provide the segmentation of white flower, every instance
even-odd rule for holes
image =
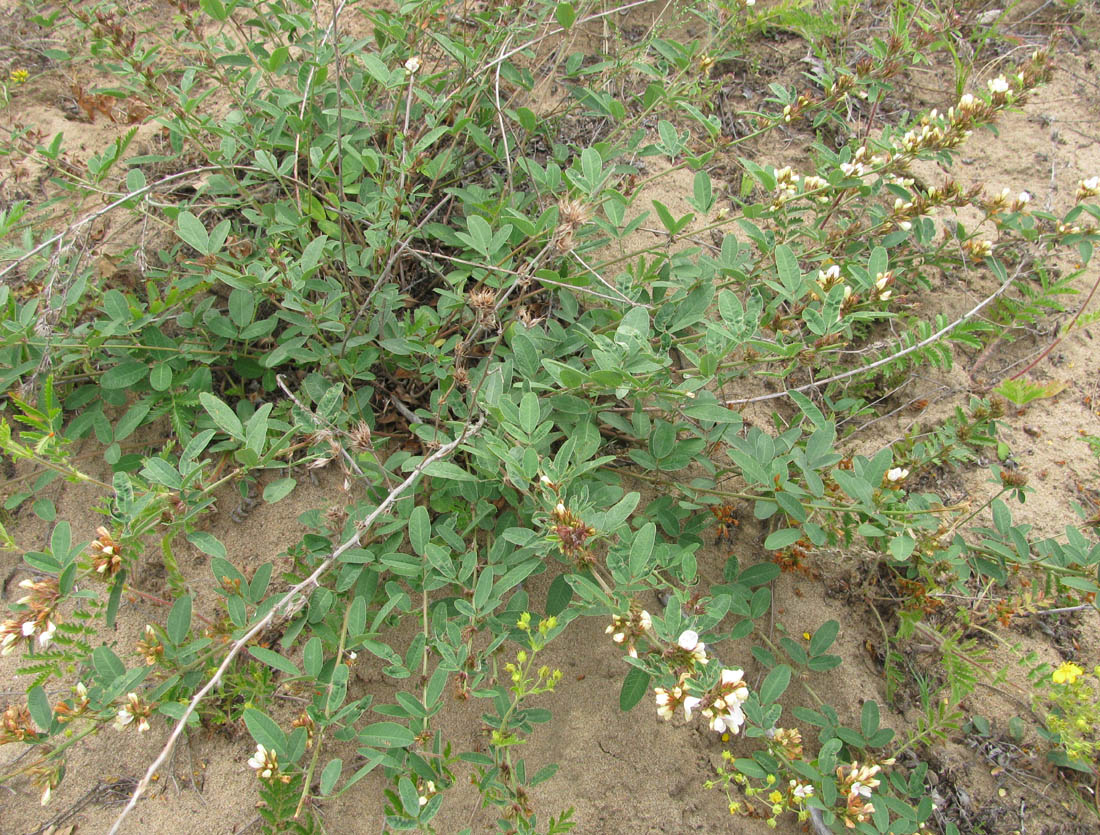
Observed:
[[[676,703],[680,700],[682,694],[682,690],[678,685],[670,690],[665,688],[659,687],[655,688],[655,700],[657,707],[657,712],[659,717],[667,721],[672,719]]]
[[[799,783],[795,781],[791,781],[794,788],[793,793],[796,798],[805,799],[813,796],[814,792],[813,786]]]
[[[726,691],[725,700],[727,705],[731,698],[736,700],[739,704],[743,703],[747,700],[749,693],[748,689],[743,680],[744,672],[740,669],[724,669],[721,674],[721,684]]]
[[[678,638],[677,643],[679,647],[693,656],[694,661],[704,665],[709,662],[705,651],[705,644],[700,642],[698,633],[693,630],[685,630]]]
[[[34,621],[28,620],[22,624],[21,630],[24,637],[29,637],[33,635],[36,625]]]
[[[264,766],[266,755],[266,748],[261,744],[257,744],[256,751],[248,761],[249,766],[254,769],[258,769]]]
[[[849,797],[854,798],[858,796],[869,798],[872,793],[872,787],[857,780],[858,781],[853,782],[849,791]]]
[[[817,284],[825,289],[830,288],[841,280],[840,273],[840,266],[835,264],[830,266],[827,270],[819,270],[818,276],[816,280]]]
[[[275,775],[278,771],[278,764],[277,755],[275,751],[267,749],[261,744],[257,744],[256,751],[248,761],[248,765],[256,771],[258,778],[269,779]]]
[[[718,733],[723,733],[728,732],[732,734],[736,734],[745,720],[745,716],[739,704],[728,708],[727,712],[721,715],[715,716],[711,719],[710,724],[711,729]]]
[[[685,696],[683,702],[684,711],[685,715],[685,719],[690,721],[692,712],[701,702],[701,698],[693,696]]]
[[[410,74],[414,74],[421,68],[421,62],[418,56],[412,56],[404,63],[405,70]]]
[[[677,643],[680,648],[690,652],[695,649],[699,642],[699,638],[698,633],[692,630],[685,630],[678,638]]]
[[[40,647],[45,648],[49,645],[53,638],[56,628],[56,624],[52,621],[47,621],[46,625],[42,632],[39,635],[37,640]]]
[[[52,792],[52,788],[48,783],[44,790],[40,801],[42,806],[46,806],[49,802],[51,797]]]
[[[1000,76],[986,82],[991,93],[995,95],[1002,94],[1000,95],[1007,94],[1010,90],[1010,86],[1004,76]]]
[[[640,615],[640,623],[643,630],[649,631],[652,627],[652,621],[650,613],[643,609]]]
[[[887,480],[891,482],[898,482],[904,480],[909,474],[909,470],[901,467],[896,467],[889,470],[886,475]]]
[[[1025,191],[1021,191],[1017,198],[1017,202],[1021,205],[1025,205],[1030,202],[1031,196],[1029,192]]]

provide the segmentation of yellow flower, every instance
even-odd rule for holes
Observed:
[[[11,82],[17,84],[25,83],[28,79],[29,75],[27,70],[22,68],[11,69],[9,77]]]
[[[1073,662],[1064,662],[1052,673],[1052,681],[1056,684],[1067,684],[1071,685],[1075,683],[1078,677],[1084,674],[1084,670]]]

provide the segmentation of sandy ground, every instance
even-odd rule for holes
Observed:
[[[617,694],[626,666],[598,620],[581,620],[553,645],[545,661],[566,673],[557,693],[536,700],[554,713],[553,723],[538,728],[524,751],[529,773],[548,763],[560,763],[559,774],[536,789],[533,803],[543,819],[572,806],[578,833],[791,833],[803,830],[788,821],[771,831],[760,821],[730,818],[722,792],[702,788],[721,759],[722,741],[699,727],[659,721],[649,696],[630,713],[619,712]],[[1038,206],[1058,210],[1070,206],[1077,180],[1100,172],[1100,90],[1090,57],[1066,52],[1059,54],[1055,79],[1001,126],[1000,137],[982,136],[968,146],[960,176],[997,190],[1030,190]],[[1077,520],[1072,509],[1081,485],[1096,484],[1097,466],[1080,433],[1100,435],[1100,360],[1092,327],[1071,334],[1034,370],[1034,377],[1067,382],[1062,394],[1005,417],[1003,435],[1036,490],[1016,513],[1044,533],[1056,533]],[[928,752],[941,802],[987,823],[987,832],[1100,833],[1057,773],[1045,765],[1035,739],[1024,740],[1007,769],[971,738],[960,734]],[[245,764],[254,746],[242,726],[222,732],[194,731],[127,822],[125,833],[257,832],[255,773]],[[885,703],[881,663],[882,631],[856,594],[858,560],[827,552],[813,557],[807,573],[784,574],[774,588],[776,627],[798,635],[834,618],[842,624],[834,651],[847,659],[842,669],[816,677],[813,687],[848,723],[857,722],[863,699]],[[88,834],[107,831],[128,783],[141,775],[162,745],[168,729],[159,721],[147,735],[107,729],[73,749],[64,782],[46,809],[26,779],[0,787],[0,833],[39,834],[60,812],[77,809],[60,824]],[[1062,317],[1037,332],[997,346],[982,360],[959,351],[955,370],[914,375],[895,397],[899,412],[852,437],[854,450],[876,449],[902,436],[915,419],[930,424],[1045,346]],[[322,472],[317,486],[304,483],[280,505],[259,505],[238,524],[230,516],[238,499],[229,489],[204,524],[225,543],[233,561],[245,571],[274,557],[277,569],[289,563],[284,550],[301,536],[300,513],[332,503],[339,490],[335,474]],[[63,80],[55,79],[36,91],[22,92],[0,121],[34,124],[48,137],[63,129],[76,157],[96,152],[121,129],[104,119],[87,125],[65,109]],[[1030,618],[1019,619],[1005,636],[1053,663],[1071,655],[1088,666],[1100,662],[1100,618],[1088,610],[1074,620],[1069,644],[1057,642]],[[381,832],[384,776],[376,771],[343,796],[319,806],[329,833]],[[494,814],[477,809],[477,795],[460,770],[437,824],[442,833],[494,831]],[[100,517],[92,509],[101,496],[92,489],[56,484],[45,491],[79,539],[90,539]],[[732,542],[711,545],[700,555],[702,581],[716,581],[731,550],[746,564],[762,559],[762,530],[748,520]],[[164,609],[136,595],[125,599],[116,630],[99,638],[127,658],[145,622],[163,618]],[[927,301],[928,313],[964,310],[990,290],[987,277],[950,276]],[[439,725],[460,750],[482,745],[481,704],[451,700]],[[395,686],[381,675],[382,662],[364,653],[357,660],[349,698],[372,692],[377,704],[389,702]],[[962,708],[986,716],[1000,734],[1020,708],[993,686],[982,686]],[[42,547],[51,529],[25,506],[14,512],[14,535],[27,548]],[[961,496],[984,497],[991,489],[984,467],[961,472],[949,486]],[[199,589],[210,581],[205,557],[184,543],[177,555],[188,579]],[[15,657],[0,659],[1,702],[19,701],[23,694]],[[0,554],[5,599],[14,598],[14,583],[28,575],[17,554]],[[134,584],[153,595],[165,592],[153,548]],[[679,210],[691,180],[676,175],[651,195]],[[883,707],[883,724],[903,732],[913,727],[915,704],[898,712]],[[752,683],[762,676],[744,646],[719,648],[723,658],[744,664]],[[533,606],[540,607],[552,576],[546,573],[527,584]],[[13,744],[0,750],[0,771],[5,771],[27,754]],[[772,404],[756,404],[744,412],[756,425],[767,425]],[[288,699],[273,709],[290,720],[298,706]],[[764,390],[749,382],[729,397],[752,396]],[[785,148],[757,162],[784,163]],[[392,636],[393,646],[406,647],[412,632]],[[750,743],[735,739],[731,749],[743,756]],[[924,413],[903,404],[928,400]],[[153,142],[151,129],[136,141]],[[355,752],[333,750],[350,761]],[[161,439],[145,438],[154,450]]]

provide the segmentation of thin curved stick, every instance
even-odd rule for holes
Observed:
[[[50,237],[16,259],[6,267],[0,270],[0,278],[28,259],[57,242],[63,240],[65,236],[129,201],[142,196],[157,187],[182,178],[207,171],[218,170],[223,170],[225,166],[209,165],[190,169],[167,176],[127,194],[104,207],[93,212],[81,219],[71,224],[62,232]]]
[[[725,405],[740,405],[766,401],[788,396],[793,392],[801,392],[862,374],[894,361],[937,341],[960,325],[974,316],[990,303],[1005,292],[1015,281],[1022,270],[1021,265],[998,289],[965,314],[919,343],[868,365],[821,380],[812,382],[793,388],[765,395],[749,398],[725,400]]]
[[[288,591],[269,611],[235,642],[212,677],[194,696],[176,724],[167,742],[136,787],[129,801],[110,829],[108,835],[117,835],[121,825],[148,787],[157,771],[168,758],[187,721],[210,691],[217,686],[229,665],[242,649],[278,615],[292,610],[304,590],[317,584],[317,579],[330,568],[344,552],[358,545],[362,536],[370,527],[423,472],[430,464],[447,456],[468,438],[480,431],[486,419],[482,416],[473,423],[467,425],[455,440],[445,444],[417,465],[407,478],[390,492],[382,502],[357,527],[356,533],[332,552],[314,571],[311,575]]]

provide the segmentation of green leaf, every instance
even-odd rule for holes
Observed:
[[[788,547],[798,541],[802,537],[802,532],[800,528],[783,528],[775,531],[767,537],[763,546],[769,550],[779,550]]]
[[[281,756],[286,756],[287,737],[277,723],[264,713],[254,708],[245,708],[243,715],[244,721],[254,740],[259,744]]]
[[[528,391],[523,396],[520,403],[519,410],[520,428],[529,435],[533,433],[537,427],[540,417],[540,409],[538,397],[534,392]]]
[[[145,363],[135,361],[131,361],[110,368],[100,377],[100,384],[104,389],[117,390],[132,387],[147,376],[149,369]]]
[[[242,423],[232,409],[221,400],[209,392],[200,392],[199,397],[200,402],[217,426],[232,437],[238,440],[244,440],[244,432]]]
[[[796,298],[801,284],[801,274],[796,256],[791,248],[785,244],[779,244],[775,250],[775,257],[777,269],[782,285],[787,292]]]
[[[451,462],[439,460],[431,463],[423,470],[426,474],[443,479],[470,482],[478,481],[477,477]]]
[[[53,725],[53,713],[46,692],[42,686],[36,685],[27,692],[28,709],[35,724],[44,732],[48,732]]]
[[[599,523],[600,528],[603,532],[611,533],[618,529],[627,519],[637,506],[640,500],[640,493],[632,492],[627,494],[617,503],[605,513]]]
[[[316,678],[320,675],[324,662],[322,643],[320,637],[314,636],[306,643],[303,652],[303,664],[306,674],[311,677]]]
[[[546,606],[546,613],[549,617],[558,615],[566,609],[572,599],[574,593],[572,587],[567,580],[567,574],[558,574],[551,583],[547,593]]]
[[[597,189],[602,182],[603,178],[603,161],[599,152],[594,148],[585,148],[581,155],[581,166],[583,175],[590,188],[590,194]]]
[[[788,665],[779,665],[772,670],[761,685],[759,693],[759,698],[762,705],[772,704],[779,699],[786,690],[790,682],[792,670]]]
[[[866,739],[870,739],[879,728],[880,716],[879,708],[876,701],[872,699],[868,699],[863,705],[861,713],[861,732]]]
[[[431,536],[431,524],[428,513],[427,508],[421,505],[414,508],[410,516],[408,524],[409,539],[414,552],[422,557],[426,555],[426,547]]]
[[[561,27],[567,31],[571,28],[576,18],[575,8],[569,2],[559,2],[555,9],[555,18]]]
[[[320,779],[320,795],[325,796],[331,793],[342,772],[342,759],[338,758],[334,758],[327,763],[322,771]]]
[[[267,503],[272,504],[277,502],[284,498],[292,492],[296,485],[296,480],[291,477],[286,477],[266,485],[263,491],[263,500]]]
[[[486,566],[479,577],[475,589],[472,603],[475,609],[479,611],[483,609],[490,599],[493,583],[494,572],[491,566]]]
[[[202,255],[208,254],[209,246],[209,236],[204,224],[193,214],[187,210],[180,212],[177,218],[177,231],[180,238]]]
[[[651,678],[650,674],[640,668],[632,667],[628,672],[624,680],[620,691],[619,700],[620,711],[626,712],[632,709],[645,695],[648,689]]]
[[[653,549],[655,539],[656,525],[652,522],[647,522],[635,535],[630,550],[629,563],[630,576],[636,580],[649,574],[649,562]]]
[[[176,600],[167,618],[165,629],[169,640],[178,647],[185,641],[191,625],[192,615],[192,600],[190,594],[186,594]]]
[[[814,632],[809,644],[809,654],[812,656],[820,655],[828,650],[834,642],[839,631],[839,623],[835,620],[831,620],[826,622]]]
[[[276,652],[259,646],[251,646],[249,649],[250,654],[258,660],[275,669],[295,677],[300,677],[302,673],[293,662]]]
[[[214,535],[204,531],[196,531],[187,536],[188,541],[202,552],[210,556],[225,559],[227,555],[226,547]]]
[[[173,372],[170,366],[166,363],[161,363],[155,364],[150,373],[150,384],[154,391],[165,391],[171,386],[173,378]]]
[[[398,785],[398,791],[403,809],[404,813],[409,817],[414,818],[418,816],[419,812],[419,796],[415,786],[410,778],[406,776],[402,776],[399,780]]]
[[[404,748],[413,744],[416,736],[406,727],[394,722],[379,722],[368,725],[358,732],[358,740],[361,744],[377,748]]]
[[[1019,406],[1024,406],[1034,400],[1053,397],[1065,389],[1066,383],[1056,380],[1049,381],[1044,383],[1038,383],[1025,379],[1008,379],[1001,383],[994,391]]]
[[[228,306],[230,318],[238,328],[244,328],[252,322],[256,308],[255,296],[251,291],[237,288],[231,292]]]

